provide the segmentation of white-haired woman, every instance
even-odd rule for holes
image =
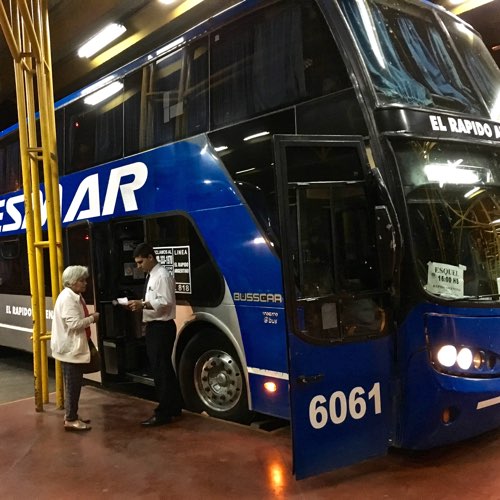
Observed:
[[[99,312],[89,314],[83,298],[81,294],[86,290],[89,275],[87,266],[69,266],[63,271],[62,278],[64,288],[59,295],[54,306],[54,313],[52,322],[51,345],[53,357],[61,362],[65,388],[65,417],[64,426],[66,430],[82,431],[91,429],[88,421],[80,420],[78,416],[78,407],[83,378],[82,364],[90,362],[90,351],[89,347],[90,331],[90,324],[99,321]]]

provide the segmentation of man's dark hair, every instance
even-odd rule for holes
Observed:
[[[151,255],[156,259],[155,251],[154,250],[152,246],[146,243],[141,243],[134,249],[133,256],[134,258],[139,257],[146,258],[150,255]]]

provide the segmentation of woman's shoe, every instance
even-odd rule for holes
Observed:
[[[70,431],[87,431],[91,429],[91,426],[80,420],[77,420],[73,421],[66,421],[64,422],[64,426],[65,430]]]

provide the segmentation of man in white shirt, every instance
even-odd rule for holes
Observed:
[[[146,325],[145,336],[147,352],[154,379],[159,404],[155,410],[153,416],[141,423],[144,427],[149,427],[167,424],[171,422],[173,417],[181,416],[183,402],[177,377],[172,364],[172,352],[176,337],[176,325],[174,321],[176,313],[175,284],[174,278],[168,274],[167,270],[157,262],[155,251],[149,244],[141,243],[134,250],[134,259],[138,268],[142,270],[147,274],[145,291],[143,300],[130,300],[127,307],[134,311],[142,311],[143,321]]]

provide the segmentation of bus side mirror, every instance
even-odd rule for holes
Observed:
[[[376,244],[378,255],[381,274],[384,283],[391,282],[394,280],[394,274],[396,270],[396,231],[388,210],[387,206],[383,205],[379,206],[375,206],[376,232]]]

